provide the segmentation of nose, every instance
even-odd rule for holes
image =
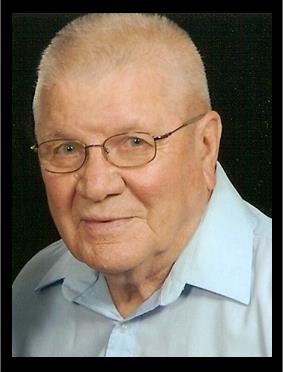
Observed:
[[[125,183],[121,175],[121,169],[108,162],[103,152],[105,151],[102,145],[90,145],[87,150],[88,154],[85,162],[82,168],[78,170],[77,174],[78,180],[76,188],[77,191],[83,198],[92,200],[94,202],[98,202],[103,200],[110,196],[121,194],[125,188]]]

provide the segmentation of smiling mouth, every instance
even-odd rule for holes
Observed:
[[[81,220],[87,223],[108,223],[121,221],[125,221],[130,219],[133,217],[113,217],[99,218],[93,217],[95,218],[84,218]]]
[[[82,223],[84,228],[85,228],[93,233],[97,233],[112,232],[115,230],[120,229],[124,229],[133,219],[133,217],[124,217],[122,218],[105,218],[101,219],[93,218],[95,219],[90,218],[84,219],[81,220]]]

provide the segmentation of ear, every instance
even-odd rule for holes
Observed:
[[[219,148],[222,129],[221,119],[218,113],[214,111],[209,111],[199,123],[197,127],[198,150],[200,155],[200,159],[202,166],[202,170],[205,181],[209,190],[213,190],[216,180],[215,175],[216,163],[217,161]]]

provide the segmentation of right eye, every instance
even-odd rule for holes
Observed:
[[[58,145],[53,149],[53,153],[56,155],[70,155],[74,154],[79,153],[82,151],[82,145],[78,143],[74,142],[65,142]]]

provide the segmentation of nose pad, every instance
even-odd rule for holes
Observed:
[[[110,152],[110,150],[104,146],[102,145],[103,150],[105,154],[109,154]]]

